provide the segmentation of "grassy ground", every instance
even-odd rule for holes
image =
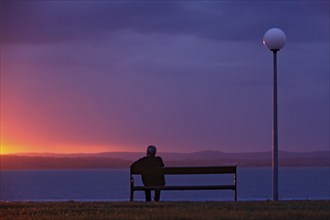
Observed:
[[[310,219],[330,219],[330,200],[325,201],[286,201],[274,202],[268,201],[246,202],[239,202],[235,203],[231,202],[163,202],[157,203],[131,202],[0,202],[0,219],[3,220],[21,219],[19,220],[34,219],[42,220],[61,219],[77,220],[110,219],[162,219],[166,220],[175,219],[179,220],[190,219],[231,219],[236,220],[240,219],[244,220],[255,219],[279,219],[283,220]]]

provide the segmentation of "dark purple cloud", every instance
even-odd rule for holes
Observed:
[[[258,39],[261,33],[265,32],[268,27],[277,26],[282,28],[298,42],[328,41],[327,35],[318,33],[320,31],[329,32],[327,23],[321,20],[329,20],[328,1],[249,1],[220,2],[213,1],[205,2],[147,1],[143,2],[139,1],[83,1],[79,2],[75,1],[4,1],[2,7],[3,42],[23,42],[37,43],[68,40],[74,40],[78,38],[101,37],[103,32],[110,32],[122,30],[128,30],[145,33],[175,34],[190,35],[218,40],[246,41]]]

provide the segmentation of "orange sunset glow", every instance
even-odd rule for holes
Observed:
[[[115,146],[105,146],[89,145],[83,146],[85,145],[78,145],[80,146],[74,145],[52,145],[44,143],[39,144],[37,143],[32,144],[34,145],[14,144],[5,144],[3,141],[1,144],[1,150],[0,154],[5,154],[28,153],[37,153],[35,152],[44,153],[61,153],[65,154],[78,153],[95,153],[111,151],[117,152],[122,151],[126,151],[133,150],[128,148]]]
[[[267,30],[274,26],[284,31],[287,37],[286,45],[280,52],[278,59],[278,71],[279,151],[321,151],[329,149],[329,12],[325,10],[329,6],[327,2],[272,2],[272,6],[262,3],[251,6],[250,2],[183,2],[149,1],[138,3],[110,1],[1,1],[1,59],[0,102],[1,154],[28,152],[73,153],[87,153],[121,151],[143,152],[146,145],[157,145],[162,152],[192,152],[208,150],[228,152],[262,152],[271,151],[272,133],[272,56],[262,43],[262,37]],[[275,11],[286,13],[287,19],[272,15]]]
[[[66,154],[79,153],[95,153],[111,151],[116,151],[114,152],[121,151],[120,148],[116,147],[118,148],[113,147],[113,148],[106,146],[83,146],[85,147],[77,146],[56,146],[53,148],[48,148],[36,146],[23,146],[5,145],[1,145],[1,154],[6,154],[27,153],[35,152],[42,153],[62,153]]]

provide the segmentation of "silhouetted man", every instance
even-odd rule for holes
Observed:
[[[145,169],[151,168],[164,167],[164,164],[162,158],[157,156],[156,158],[156,154],[157,150],[155,146],[151,145],[147,147],[147,156],[141,158],[135,162],[131,165],[131,168],[136,169],[136,168]],[[142,181],[145,186],[164,186],[165,184],[165,179],[163,174],[154,174],[150,175],[146,174],[142,174]],[[160,199],[160,190],[155,190],[154,195],[154,201],[159,201]],[[146,201],[151,201],[151,190],[145,190],[145,193]]]

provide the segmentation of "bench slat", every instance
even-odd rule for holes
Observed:
[[[153,190],[157,189],[162,190],[222,190],[235,190],[235,185],[205,185],[201,186],[134,186],[133,189],[135,191],[142,191],[148,189]]]
[[[145,167],[143,170],[139,169],[133,169],[131,170],[131,174],[135,175],[144,174],[151,174],[149,175],[156,174],[165,174],[163,175],[170,174],[178,174],[182,175],[187,174],[185,175],[194,174],[232,174],[236,173],[236,166],[219,166],[215,167],[170,167],[145,169]]]

